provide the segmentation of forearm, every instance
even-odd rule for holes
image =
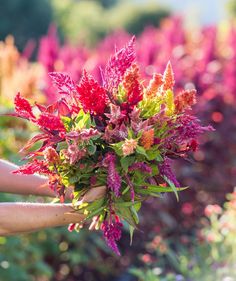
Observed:
[[[67,225],[71,223],[79,223],[84,219],[84,215],[76,213],[71,213],[73,210],[70,204],[50,204],[28,203],[0,203],[0,236],[6,236],[19,234],[29,232],[37,231],[41,229],[52,227]]]
[[[30,195],[28,194],[35,195],[44,196],[55,197],[55,195],[54,191],[49,188],[47,184],[47,178],[42,177],[38,175],[18,175],[11,173],[19,167],[15,165],[6,161],[0,159],[0,192],[14,193],[15,194]]]

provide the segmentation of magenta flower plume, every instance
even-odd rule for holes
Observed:
[[[64,73],[56,72],[50,72],[49,75],[51,78],[53,82],[58,89],[58,93],[64,95],[68,95],[72,92],[76,90],[76,86],[74,81],[72,80],[70,76]]]
[[[130,166],[129,167],[128,169],[131,173],[131,171],[140,170],[142,172],[150,174],[152,173],[152,171],[151,167],[147,166],[149,165],[143,162],[137,162],[135,163]]]
[[[114,222],[109,222],[106,220],[105,220],[102,225],[101,228],[103,232],[103,234],[108,246],[118,255],[120,256],[120,252],[117,245],[116,241],[119,241],[121,237],[122,232],[121,234],[122,223],[118,221]]]
[[[77,87],[77,93],[84,110],[89,112],[93,114],[97,114],[100,115],[104,113],[107,101],[107,97],[105,89],[99,85],[97,81],[90,75],[89,76],[85,70],[83,73],[82,79]]]
[[[108,153],[105,159],[106,159],[105,162],[106,162],[108,166],[108,170],[107,183],[108,188],[114,192],[116,197],[119,197],[120,195],[121,182],[121,178],[116,169],[115,160],[116,162],[116,157],[114,154]]]
[[[164,162],[158,165],[159,171],[161,176],[164,176],[173,183],[176,187],[180,187],[180,185],[173,172],[170,165],[171,160],[169,158],[165,158]]]
[[[135,60],[136,58],[135,50],[134,49],[135,37],[133,37],[127,45],[123,48],[117,52],[111,57],[106,66],[104,72],[104,87],[112,94],[114,89],[115,91],[123,78],[125,73]]]

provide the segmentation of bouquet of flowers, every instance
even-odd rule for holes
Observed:
[[[94,223],[96,228],[103,231],[106,243],[119,255],[117,242],[121,237],[122,221],[126,221],[130,226],[131,241],[134,230],[139,222],[138,212],[144,200],[151,196],[160,197],[162,193],[174,192],[178,199],[178,191],[183,190],[171,169],[171,159],[186,158],[188,153],[196,150],[198,145],[197,137],[204,132],[213,129],[209,126],[202,127],[199,120],[190,113],[191,106],[196,102],[196,90],[184,90],[175,96],[173,92],[174,82],[174,77],[171,64],[168,63],[164,74],[154,74],[151,80],[147,83],[141,79],[135,53],[135,37],[129,43],[110,58],[105,68],[101,70],[102,86],[84,70],[81,80],[78,85],[65,73],[49,73],[58,91],[60,98],[53,104],[46,106],[37,103],[33,106],[18,93],[15,98],[15,116],[29,120],[40,128],[41,133],[33,137],[21,151],[28,151],[27,157],[28,163],[20,167],[15,173],[24,174],[40,173],[49,177],[49,186],[57,192],[59,198],[63,203],[67,187],[74,187],[72,202],[75,211],[85,214],[85,220],[89,220],[95,217]],[[91,202],[81,202],[80,200],[89,189],[105,185],[105,193],[103,197]],[[70,230],[79,229],[79,225],[70,225]],[[35,142],[40,142],[40,146],[34,150]]]

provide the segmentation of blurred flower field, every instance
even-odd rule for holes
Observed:
[[[147,27],[136,39],[138,61],[143,75],[151,79],[153,72],[163,72],[167,61],[171,61],[175,75],[177,93],[185,84],[188,89],[196,89],[198,102],[193,111],[205,125],[211,124],[216,130],[201,138],[201,149],[192,154],[190,164],[181,160],[175,169],[182,186],[189,186],[189,189],[181,193],[180,203],[171,195],[165,195],[158,201],[152,199],[142,209],[140,221],[140,231],[135,233],[136,237],[132,246],[128,247],[129,237],[127,226],[119,246],[123,254],[121,258],[115,257],[105,246],[99,234],[83,230],[79,233],[70,233],[64,228],[46,230],[34,234],[8,238],[0,237],[0,280],[13,281],[25,280],[34,281],[62,280],[71,281],[80,280],[159,281],[194,281],[201,280],[205,281],[218,280],[231,281],[236,280],[236,246],[235,242],[236,222],[236,195],[234,189],[236,178],[236,27],[234,22],[223,23],[219,25],[188,30],[184,26],[181,17],[171,17],[163,19],[159,27]],[[0,44],[0,113],[5,113],[13,110],[13,98],[18,91],[33,102],[42,102],[46,105],[56,99],[57,93],[48,76],[48,72],[57,71],[66,72],[78,83],[84,68],[94,75],[97,80],[101,79],[99,66],[103,66],[115,49],[125,44],[133,36],[122,29],[106,36],[92,47],[86,47],[82,44],[61,43],[56,27],[51,25],[47,34],[40,40],[35,62],[32,60],[30,46],[20,53],[15,46],[13,37],[9,36]],[[0,157],[20,164],[18,152],[28,138],[36,133],[36,128],[14,118],[0,116]],[[23,199],[10,195],[3,195],[1,201]],[[44,200],[32,197],[25,200]]]

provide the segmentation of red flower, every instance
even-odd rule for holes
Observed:
[[[32,108],[30,104],[25,98],[21,97],[20,93],[18,93],[15,98],[14,102],[15,106],[15,111],[17,116],[22,118],[34,120],[35,118],[35,117],[32,111]]]
[[[90,75],[89,76],[85,70],[83,73],[82,79],[77,87],[77,92],[79,97],[79,101],[80,101],[85,112],[89,111],[90,113],[99,115],[103,114],[106,106],[107,101],[107,97],[105,89],[99,85],[95,79]]]
[[[45,113],[47,112],[43,113],[42,113],[37,121],[37,124],[43,129],[47,131],[65,131],[64,125],[63,124],[61,120],[58,116],[55,116],[49,113]]]
[[[26,163],[28,164],[23,165],[18,169],[15,171],[12,172],[15,174],[26,174],[28,175],[36,173],[51,174],[52,174],[52,172],[48,170],[47,166],[48,166],[46,162],[41,160],[35,159],[30,163]]]
[[[71,92],[75,91],[75,88],[76,86],[74,82],[69,75],[65,74],[66,73],[54,72],[50,72],[49,75],[58,89],[59,94],[69,95]]]

